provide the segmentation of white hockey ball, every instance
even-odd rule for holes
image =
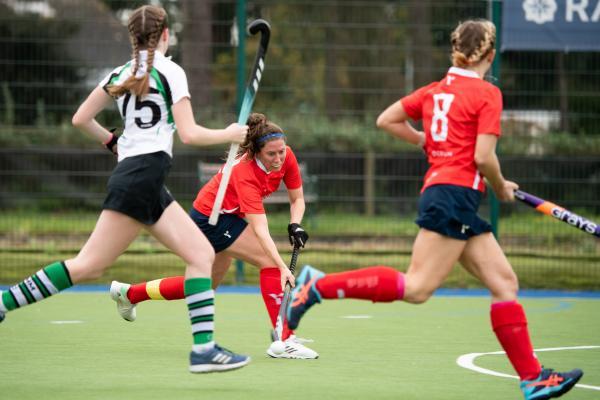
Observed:
[[[284,353],[285,349],[285,345],[283,341],[278,340],[271,343],[270,348],[273,353],[278,355]]]

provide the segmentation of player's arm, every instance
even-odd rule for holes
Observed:
[[[100,112],[111,104],[113,100],[100,86],[97,86],[80,106],[72,118],[72,122],[73,126],[86,133],[97,140],[105,144],[113,137],[113,134],[97,122],[95,118]]]
[[[178,134],[182,142],[189,145],[204,146],[229,142],[238,143],[242,143],[246,136],[248,129],[247,125],[241,125],[234,123],[223,129],[211,129],[198,125],[195,121],[189,97],[183,97],[172,106],[173,117],[176,125]]]
[[[398,100],[382,112],[377,119],[376,123],[377,127],[385,131],[390,135],[421,147],[425,144],[425,136],[424,132],[416,130],[408,121],[411,118],[405,110],[401,100]]]
[[[305,210],[305,203],[302,186],[296,189],[288,189],[288,195],[290,203],[290,224],[294,223],[301,224]]]
[[[488,182],[499,199],[503,201],[514,201],[514,190],[518,189],[518,185],[514,182],[508,181],[504,178],[501,171],[500,164],[495,151],[498,137],[492,134],[479,134],[477,137],[474,159],[478,169]]]
[[[282,290],[286,280],[289,281],[293,288],[294,285],[294,276],[291,274],[287,265],[281,257],[273,240],[270,234],[266,214],[246,214],[246,219],[258,238],[260,244],[266,253],[277,265],[281,272],[282,280]]]
[[[293,246],[304,247],[309,237],[308,233],[304,229],[301,224],[305,209],[305,204],[302,185],[298,189],[288,189],[288,194],[290,202],[290,222],[288,226],[288,232],[290,244]]]

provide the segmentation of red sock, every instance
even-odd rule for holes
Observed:
[[[502,302],[491,304],[491,320],[493,329],[499,341],[506,353],[511,363],[518,374],[521,380],[529,380],[536,379],[541,371],[541,367],[534,353],[527,327],[527,321],[526,316],[522,307],[517,301]]]
[[[262,296],[273,327],[275,327],[283,296],[283,293],[281,287],[281,274],[279,269],[275,267],[267,267],[260,270],[260,287]],[[294,333],[290,330],[287,325],[287,321],[284,321],[283,331],[281,340],[284,340]]]
[[[328,274],[316,282],[316,286],[322,297],[327,299],[348,298],[372,300],[374,302],[390,302],[403,299],[404,293],[404,275],[400,272],[390,267],[382,266],[375,266],[344,272]]]
[[[169,300],[184,299],[184,276],[175,276],[141,283],[132,285],[128,291],[127,296],[131,303],[134,304],[147,300]]]

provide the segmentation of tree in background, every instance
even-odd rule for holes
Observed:
[[[309,2],[291,1],[282,2],[246,0],[247,20],[262,17],[271,22],[272,34],[265,73],[254,109],[267,111],[285,125],[298,130],[304,145],[322,145],[325,139],[334,149],[369,148],[374,138],[373,118],[382,108],[419,86],[442,76],[448,67],[448,34],[461,19],[487,16],[488,2],[472,0],[460,2],[435,2],[431,0],[313,1]],[[72,8],[72,0],[48,0],[44,2],[0,2],[0,32],[3,42],[0,88],[0,121],[5,125],[37,126],[66,124],[81,97],[102,75],[129,56],[125,22],[128,11],[142,4],[160,3],[167,9],[177,45],[169,50],[175,60],[186,68],[195,111],[203,121],[232,122],[236,103],[236,80],[237,50],[232,42],[236,0],[87,0]],[[540,52],[502,53],[502,84],[507,109],[553,112],[568,102],[568,112],[562,128],[569,127],[569,133],[597,134],[600,80],[596,78],[600,57],[598,53],[571,53],[563,57],[565,72],[560,80],[556,73],[556,57]],[[34,13],[15,13],[14,5],[45,3],[60,9],[55,16],[43,17]],[[246,78],[255,54],[257,37],[246,40]]]
[[[2,58],[4,62],[0,63],[0,84],[2,88],[0,99],[0,107],[4,125],[60,124],[64,119],[69,119],[73,112],[71,105],[79,100],[77,92],[72,89],[83,77],[73,60],[69,59],[64,40],[77,32],[78,26],[72,22],[51,18],[46,18],[36,12],[16,12],[7,5],[0,3],[0,13],[2,21],[0,25],[0,36],[2,40]]]

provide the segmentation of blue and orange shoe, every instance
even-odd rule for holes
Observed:
[[[575,369],[571,371],[562,373],[555,372],[551,369],[542,369],[539,376],[534,380],[525,380],[521,381],[520,386],[526,400],[544,400],[559,397],[570,390],[580,379],[583,375],[583,372],[579,369]]]
[[[316,286],[316,282],[325,275],[323,272],[307,265],[302,270],[296,281],[296,285],[291,294],[291,300],[288,304],[286,316],[287,315],[288,326],[292,331],[298,327],[300,320],[309,308],[316,303],[321,303],[321,296]]]

